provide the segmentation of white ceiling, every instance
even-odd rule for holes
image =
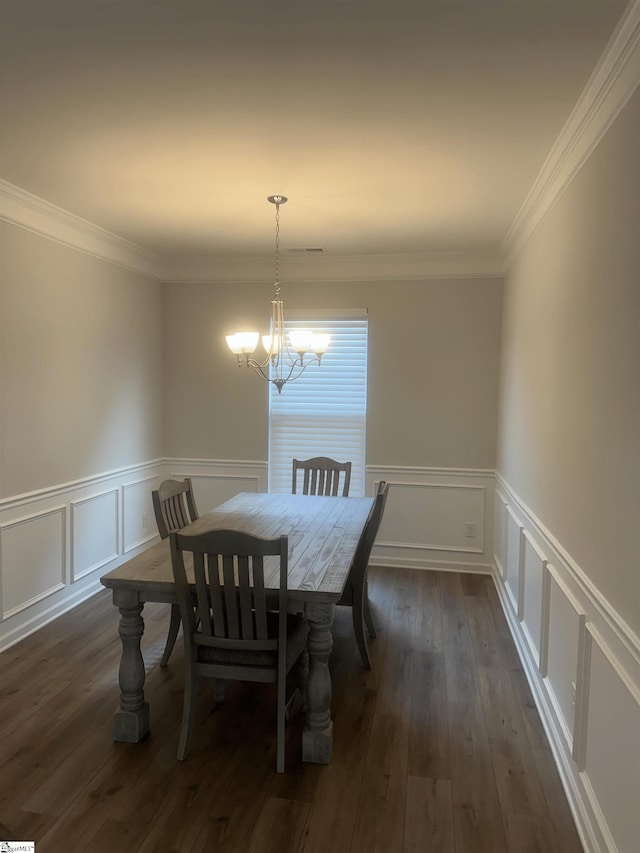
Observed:
[[[272,250],[274,210],[265,197],[276,192],[290,197],[281,217],[282,248],[320,247],[333,256],[497,251],[627,5],[613,0],[538,0],[407,2],[400,0],[279,0],[202,0],[0,0],[1,98],[0,175],[5,180],[149,250],[166,256],[261,255]]]

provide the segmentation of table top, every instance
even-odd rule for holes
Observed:
[[[203,533],[212,529],[233,529],[266,538],[287,534],[289,538],[289,559],[288,588],[297,600],[337,601],[342,593],[355,551],[373,503],[373,498],[331,497],[253,493],[240,493],[183,529],[185,533]],[[154,597],[173,594],[173,577],[168,539],[158,543],[99,579],[105,587],[136,590]],[[279,584],[277,558],[269,558],[265,563],[265,588],[276,590]]]

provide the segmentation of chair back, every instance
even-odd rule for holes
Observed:
[[[340,477],[344,473],[344,480],[341,495],[344,497],[348,496],[350,483],[352,463],[350,461],[342,463],[336,461],[328,457],[316,457],[305,460],[293,460],[292,494],[297,494],[297,487],[298,471],[303,471],[303,494],[310,495],[338,496]]]
[[[355,554],[349,578],[350,583],[357,586],[365,576],[372,549],[380,527],[389,491],[389,484],[382,480],[378,486],[375,501],[366,523]]]
[[[191,479],[187,477],[184,481],[166,480],[158,488],[152,492],[152,497],[155,516],[158,529],[161,539],[166,539],[171,531],[181,529],[194,521],[199,517],[194,498]]]
[[[191,644],[216,648],[250,651],[266,651],[286,648],[288,537],[284,535],[274,539],[264,539],[237,531],[216,529],[205,533],[189,535],[174,530],[170,535],[172,563],[177,596],[181,611],[187,647]],[[279,614],[278,637],[269,636],[267,615],[268,610],[264,584],[264,557],[280,557],[279,589]],[[185,569],[184,552],[192,554],[196,599],[195,609]]]

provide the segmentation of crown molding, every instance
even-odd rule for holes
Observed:
[[[619,22],[607,46],[544,163],[532,187],[501,244],[501,252],[508,268],[543,221],[555,203],[581,168],[640,83],[640,0],[632,0]]]
[[[483,252],[335,256],[323,255],[286,257],[284,278],[301,282],[416,281],[430,279],[502,276],[545,218],[555,203],[580,169],[640,83],[640,0],[633,0],[623,15],[602,56],[544,163],[540,172],[498,250]],[[272,258],[256,257],[183,258],[159,256],[0,178],[0,218],[68,246],[162,282],[179,283],[261,283],[271,279]]]
[[[180,283],[264,283],[272,278],[273,258],[264,256],[185,258],[158,255],[142,248],[5,180],[0,179],[0,218],[50,239],[96,257],[116,264],[161,282]],[[487,277],[501,276],[505,268],[499,253],[486,252],[336,256],[326,255],[291,255],[283,259],[286,278],[303,283],[418,280],[433,278]]]
[[[460,253],[397,254],[334,256],[330,255],[292,255],[281,258],[281,272],[284,282],[308,283],[380,281],[416,281],[430,279],[503,276],[504,261],[497,253],[487,252]],[[247,257],[188,258],[167,258],[162,279],[172,283],[233,283],[240,284],[263,283],[273,278],[273,256]]]
[[[0,179],[0,218],[62,244],[152,278],[161,279],[163,264],[161,257],[132,243],[5,180]]]

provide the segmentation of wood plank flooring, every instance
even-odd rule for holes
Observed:
[[[111,716],[118,702],[118,614],[105,590],[0,656],[0,839],[35,840],[38,853],[90,853],[174,851],[185,853],[423,853],[578,853],[582,850],[543,730],[492,583],[489,577],[451,573],[371,568],[369,586],[379,636],[371,642],[373,671],[363,670],[352,633],[350,609],[338,607],[331,667],[333,679],[334,755],[330,767],[301,764],[301,718],[287,728],[287,773],[275,774],[275,697],[271,685],[232,684],[224,703],[216,708],[212,685],[203,684],[189,760],[177,763],[176,752],[182,705],[182,646],[180,640],[166,669],[159,668],[169,617],[167,605],[146,605],[143,650],[147,671],[145,690],[151,705],[152,734],[140,745],[111,742]]]

